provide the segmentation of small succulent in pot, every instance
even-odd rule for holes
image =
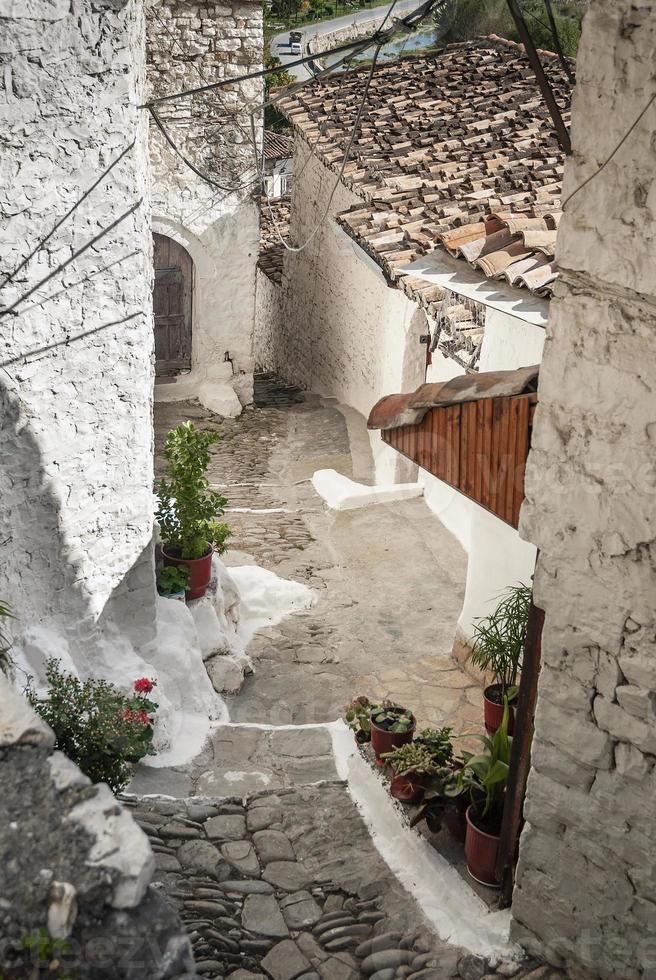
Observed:
[[[411,711],[391,701],[383,701],[381,705],[374,708],[371,713],[371,720],[377,727],[389,732],[404,733],[409,731],[415,727],[415,720]]]
[[[370,714],[371,728],[371,741],[378,763],[382,764],[382,754],[390,752],[395,748],[412,741],[416,725],[415,717],[410,710],[390,701],[383,701],[381,705],[374,708]]]
[[[368,697],[364,696],[358,696],[348,705],[344,708],[344,719],[347,725],[354,731],[356,740],[361,744],[370,741],[371,737],[371,714],[379,706],[374,702],[370,701]]]
[[[447,766],[453,761],[452,730],[450,727],[443,727],[439,729],[427,728],[422,730],[415,738],[414,742],[427,748],[437,766]]]
[[[414,802],[420,797],[430,777],[437,772],[438,767],[430,751],[426,746],[411,742],[396,748],[392,752],[383,753],[381,758],[392,766],[393,774],[390,790],[392,796],[404,802]]]

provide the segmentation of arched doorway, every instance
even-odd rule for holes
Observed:
[[[193,261],[184,247],[165,235],[153,233],[154,256],[154,280],[153,297],[156,363],[156,375],[161,377],[173,375],[191,368],[193,275]]]

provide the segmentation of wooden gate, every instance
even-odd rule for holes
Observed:
[[[153,233],[155,275],[153,295],[156,362],[156,375],[161,376],[172,375],[191,368],[192,317],[193,261],[185,249],[175,241],[163,235]]]

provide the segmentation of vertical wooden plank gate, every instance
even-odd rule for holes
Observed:
[[[156,376],[174,375],[191,367],[193,262],[187,251],[179,244],[166,236],[154,232],[153,237],[155,274],[153,294],[156,364]]]

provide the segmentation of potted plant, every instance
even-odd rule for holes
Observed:
[[[507,589],[494,610],[488,617],[480,618],[474,625],[474,643],[471,661],[484,672],[491,672],[494,681],[484,689],[484,708],[485,726],[488,734],[493,734],[500,724],[504,708],[504,698],[511,704],[509,718],[509,734],[513,733],[514,715],[512,703],[516,698],[518,690],[517,680],[521,665],[532,595],[531,588],[521,584]]]
[[[372,711],[378,707],[375,703],[370,701],[366,696],[358,696],[344,709],[344,719],[347,725],[354,731],[356,740],[359,744],[363,744],[371,740],[371,725],[370,718]]]
[[[438,729],[430,728],[423,729],[414,739],[415,743],[420,744],[428,749],[436,765],[440,767],[448,766],[453,760],[452,730],[449,726]]]
[[[379,764],[383,764],[381,758],[383,754],[412,741],[416,725],[415,719],[411,711],[390,701],[383,701],[381,705],[374,708],[370,713],[371,736],[371,743]]]
[[[188,584],[189,576],[189,571],[187,567],[182,565],[164,566],[159,572],[157,578],[157,585],[158,593],[162,596],[179,601],[185,602],[185,592]]]
[[[381,758],[390,764],[393,772],[390,788],[390,792],[393,797],[403,802],[408,803],[416,802],[422,794],[428,782],[429,778],[437,772],[438,766],[430,750],[424,745],[415,742],[411,742],[396,748],[390,752],[382,754]]]
[[[477,736],[483,742],[483,751],[479,754],[463,752],[464,765],[458,777],[461,785],[469,790],[472,801],[466,812],[467,826],[465,844],[465,854],[469,874],[480,883],[494,887],[498,887],[495,873],[512,741],[508,734],[509,708],[507,700],[504,704],[501,724],[493,736]]]
[[[187,566],[189,577],[186,593],[186,600],[196,599],[203,596],[210,582],[213,550],[220,554],[225,550],[225,542],[230,533],[228,525],[216,519],[224,514],[228,499],[211,489],[205,473],[209,464],[209,447],[219,439],[216,433],[198,431],[189,421],[169,431],[164,451],[168,464],[168,479],[161,480],[157,488],[159,504],[156,515],[162,536],[164,564],[168,566]]]
[[[461,763],[454,763],[447,766],[442,766],[431,776],[425,789],[421,807],[410,823],[413,827],[424,819],[430,832],[437,834],[445,827],[451,836],[460,843],[464,843],[467,827],[465,814],[469,801],[468,793],[458,778]]]

